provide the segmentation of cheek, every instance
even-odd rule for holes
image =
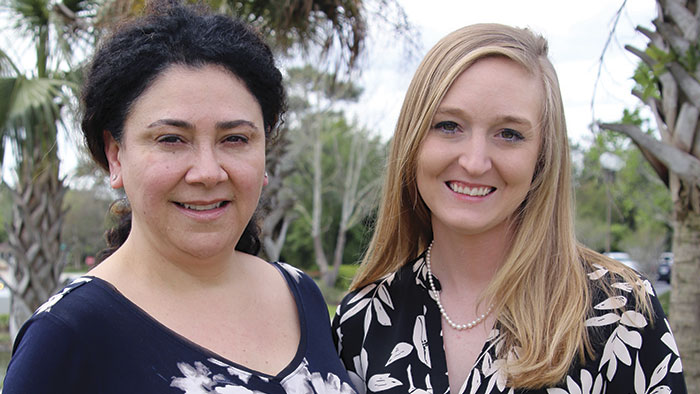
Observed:
[[[264,181],[265,163],[265,158],[264,154],[256,154],[245,158],[240,158],[240,157],[230,161],[226,166],[226,171],[233,182],[246,187],[262,187]]]
[[[444,152],[441,153],[433,143],[432,145],[429,138],[428,138],[423,141],[417,153],[416,168],[416,173],[418,177],[427,176],[434,173],[440,165],[440,158],[445,156]]]
[[[427,191],[424,190],[428,175],[430,172],[430,162],[425,160],[425,154],[424,150],[420,150],[418,155],[416,163],[415,171],[416,177],[416,187],[420,195]]]
[[[146,206],[154,203],[155,199],[162,199],[164,194],[166,194],[175,187],[183,175],[183,168],[176,163],[169,161],[149,160],[146,156],[144,159],[135,165],[129,166],[125,168],[124,177],[124,190],[130,201],[141,200],[140,204]]]

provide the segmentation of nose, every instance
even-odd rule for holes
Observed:
[[[471,137],[463,141],[460,147],[461,152],[458,161],[459,165],[467,171],[467,173],[473,176],[477,176],[482,175],[487,172],[492,168],[492,164],[491,151],[486,136],[480,134],[474,133]]]
[[[189,169],[186,174],[185,181],[192,184],[201,184],[207,187],[211,187],[226,180],[228,175],[222,166],[218,157],[214,149],[208,146],[199,146],[196,150],[192,158],[192,162]]]

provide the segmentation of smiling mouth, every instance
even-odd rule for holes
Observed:
[[[475,187],[461,186],[457,184],[453,183],[447,183],[448,187],[453,191],[459,194],[475,197],[482,197],[487,195],[495,191],[497,189],[494,187]]]
[[[204,211],[216,209],[227,205],[230,201],[223,201],[211,204],[203,205],[188,204],[186,203],[175,202],[175,204],[179,206],[189,210],[200,211]]]

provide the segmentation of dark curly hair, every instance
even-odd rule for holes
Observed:
[[[213,13],[203,5],[185,5],[176,0],[156,0],[149,4],[144,15],[121,25],[100,45],[88,69],[81,99],[83,114],[81,126],[86,143],[93,158],[101,167],[108,170],[103,132],[108,131],[117,142],[122,140],[124,124],[134,102],[154,81],[163,72],[172,65],[184,65],[197,68],[207,65],[222,66],[241,79],[260,105],[262,110],[266,139],[272,139],[286,108],[286,97],[280,71],[276,66],[271,50],[258,33],[242,21]],[[127,204],[121,202],[110,209],[118,224],[106,233],[108,248],[99,255],[100,259],[104,259],[116,250],[127,238],[131,225],[131,212]],[[257,221],[255,214],[248,224],[235,249],[257,255],[261,246]]]

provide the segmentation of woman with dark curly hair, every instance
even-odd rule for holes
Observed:
[[[124,189],[128,202],[112,207],[121,216],[119,227],[108,233],[109,248],[97,267],[65,288],[41,307],[19,332],[4,385],[4,393],[355,393],[333,347],[327,308],[317,287],[307,275],[284,263],[268,263],[255,256],[260,248],[254,213],[267,178],[265,171],[265,147],[278,125],[286,104],[281,75],[268,46],[245,23],[198,8],[169,2],[149,5],[147,15],[120,27],[98,50],[88,71],[83,94],[83,133],[94,160],[109,172],[111,187]]]

